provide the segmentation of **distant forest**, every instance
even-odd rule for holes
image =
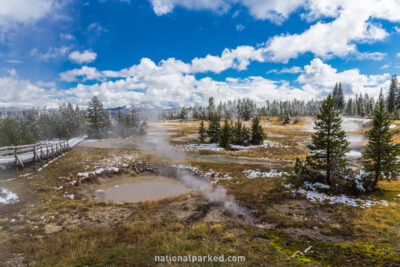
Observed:
[[[246,121],[254,117],[254,115],[271,116],[278,116],[285,120],[291,117],[314,116],[318,113],[323,100],[316,100],[304,101],[296,100],[274,101],[266,100],[264,106],[257,106],[255,102],[249,99],[242,99],[231,101],[215,103],[214,97],[210,97],[206,107],[200,106],[184,107],[174,110],[165,110],[162,114],[162,119],[199,120],[204,120],[209,118],[211,114],[217,113],[221,119],[237,120],[237,119]],[[348,116],[371,117],[377,100],[367,94],[357,94],[353,97],[345,97],[342,85],[339,81],[334,87],[332,93],[337,110],[344,116]],[[384,96],[381,89],[379,98],[384,100],[385,107],[395,120],[400,118],[400,89],[398,85],[397,75],[392,75],[390,86],[387,96]]]

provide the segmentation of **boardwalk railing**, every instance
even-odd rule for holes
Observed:
[[[43,165],[43,161],[56,156],[70,149],[68,141],[50,141],[48,142],[42,142],[30,145],[12,146],[4,147],[0,147],[0,166],[4,168],[12,166],[16,166],[17,171],[19,166],[24,167],[24,164],[30,163],[34,163],[34,168],[36,171],[36,163],[39,162]]]

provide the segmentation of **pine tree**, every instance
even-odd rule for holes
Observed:
[[[206,137],[207,135],[206,130],[204,125],[204,121],[202,120],[200,124],[199,133],[199,139],[200,143],[205,143]]]
[[[290,124],[290,122],[291,120],[289,111],[286,111],[286,112],[283,119],[283,125]]]
[[[364,167],[365,172],[372,178],[372,187],[375,188],[379,180],[388,179],[386,180],[397,179],[399,169],[399,165],[397,162],[397,157],[399,154],[399,149],[398,145],[393,143],[392,138],[392,134],[389,130],[390,121],[390,117],[384,106],[383,100],[380,99],[374,110],[373,127],[367,134],[369,139],[367,147],[363,153],[363,156],[365,160]]]
[[[229,148],[232,140],[232,130],[230,125],[227,119],[225,119],[223,128],[222,128],[220,136],[220,143],[219,141],[220,146],[225,148]]]
[[[391,79],[391,80],[388,97],[387,102],[387,108],[389,113],[392,114],[395,110],[397,108],[396,105],[396,101],[398,88],[397,81],[397,76],[395,75],[393,75]]]
[[[338,88],[337,103],[337,107],[341,113],[342,113],[345,107],[344,91],[343,90],[342,85],[340,82]]]
[[[250,142],[255,145],[262,144],[265,139],[266,139],[266,135],[263,130],[262,126],[260,124],[260,120],[258,116],[255,116],[252,121],[251,134],[251,138]]]
[[[338,102],[339,91],[339,87],[338,83],[336,83],[332,94],[333,97],[335,102],[335,108],[338,109],[338,104],[339,100]]]
[[[207,130],[207,134],[210,139],[210,142],[213,143],[219,143],[220,137],[221,126],[220,123],[220,118],[217,114],[213,114],[215,115],[212,115],[209,122],[209,126]]]
[[[208,113],[208,119],[211,120],[215,112],[215,108],[214,97],[210,97],[208,102],[209,102],[207,109]]]
[[[240,120],[238,118],[238,120],[233,128],[233,138],[232,143],[236,144],[237,145],[243,145],[244,142],[243,137],[242,128],[242,124]]]
[[[94,96],[89,104],[87,112],[87,115],[90,126],[88,130],[88,136],[95,138],[102,138],[104,135],[104,130],[106,126],[106,118],[104,115],[103,106],[100,100],[99,100],[97,96]]]
[[[340,174],[340,172],[345,170],[347,166],[347,161],[345,154],[349,151],[348,146],[349,144],[346,139],[346,134],[341,128],[342,120],[339,113],[335,108],[335,102],[333,96],[329,95],[325,101],[323,101],[319,114],[317,114],[314,128],[316,131],[312,136],[312,142],[308,147],[310,150],[310,159],[313,163],[316,170],[325,173],[326,181],[329,185],[333,183],[331,179],[333,174]]]

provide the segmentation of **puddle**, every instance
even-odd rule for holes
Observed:
[[[160,199],[183,194],[190,192],[192,190],[180,182],[171,178],[159,176],[139,176],[141,177],[129,178],[123,178],[116,181],[99,186],[96,192],[96,199],[102,201],[102,200],[116,202],[137,202]]]

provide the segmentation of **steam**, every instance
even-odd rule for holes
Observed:
[[[238,205],[232,196],[228,195],[226,189],[220,185],[214,186],[207,180],[197,176],[189,169],[181,168],[177,169],[175,174],[176,178],[189,187],[198,191],[210,202],[222,204],[226,210],[236,215],[242,216],[249,221],[250,217],[246,210]],[[164,126],[154,125],[154,124],[149,127],[147,135],[142,138],[138,146],[144,153],[157,156],[162,159],[169,160],[183,160],[187,158],[187,156],[185,152],[176,148],[169,144],[169,134]]]

